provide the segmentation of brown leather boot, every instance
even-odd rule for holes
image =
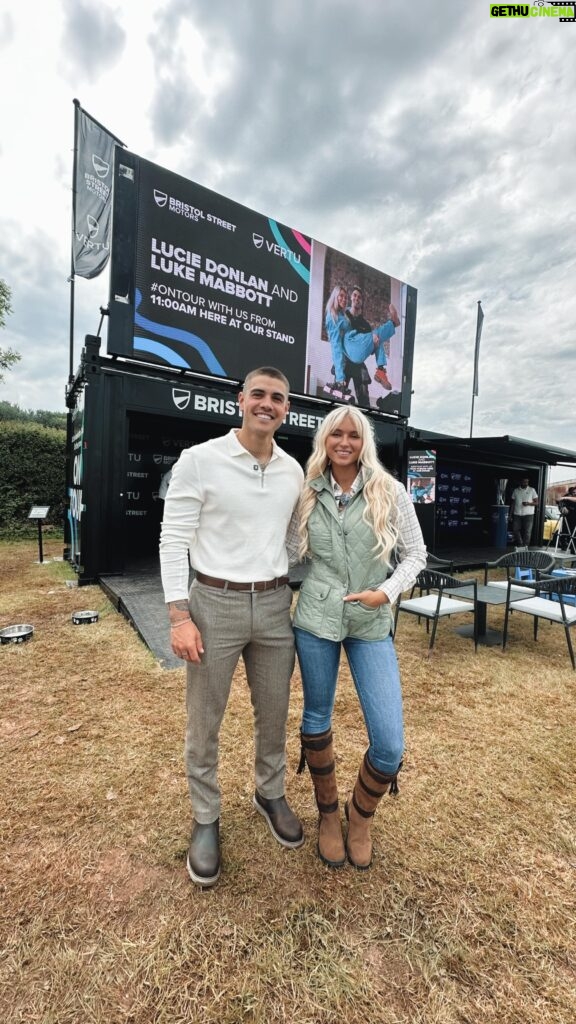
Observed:
[[[330,867],[341,867],[347,862],[340,820],[331,728],[322,734],[310,735],[301,734],[301,758],[297,773],[302,772],[307,763],[313,782],[316,801],[319,812],[318,854],[321,860]]]
[[[374,380],[378,382],[386,390],[392,390],[392,385],[388,377],[387,372],[385,367],[381,367],[379,366],[376,371],[374,375]]]
[[[397,776],[402,766],[402,761],[394,774],[383,774],[372,766],[366,753],[358,774],[351,798],[346,802],[345,811],[349,825],[346,843],[346,850],[349,862],[359,870],[367,870],[372,862],[371,822],[382,795],[389,791],[392,796],[398,793]]]

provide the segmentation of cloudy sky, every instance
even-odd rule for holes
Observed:
[[[17,348],[23,358],[0,387],[0,398],[28,408],[62,410],[69,365],[69,295],[73,98],[135,152],[407,282],[419,290],[411,425],[464,436],[469,434],[477,301],[481,300],[485,316],[480,357],[480,392],[474,407],[474,434],[509,434],[576,450],[576,290],[574,285],[576,224],[575,160],[576,26],[548,17],[490,18],[487,0],[413,0],[405,5],[376,0],[245,0],[144,0],[138,5],[80,0],[36,0],[22,5],[0,0],[0,86],[3,110],[0,137],[0,274],[12,288],[14,312],[0,336],[0,346]],[[106,273],[93,281],[76,280],[76,355],[85,333],[95,333],[108,298]]]

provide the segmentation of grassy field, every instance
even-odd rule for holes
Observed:
[[[576,685],[561,629],[543,624],[535,647],[527,615],[513,618],[510,648],[478,649],[454,633],[452,622],[441,623],[434,655],[428,658],[425,629],[404,615],[397,642],[404,684],[407,750],[398,799],[384,797],[374,826],[376,857],[371,872],[331,871],[315,855],[315,812],[308,775],[297,777],[300,680],[295,672],[290,716],[288,796],[305,823],[307,842],[292,852],[278,846],[251,805],[253,785],[251,712],[243,672],[237,671],[221,743],[223,874],[216,888],[202,893],[189,882],[184,866],[191,816],[182,766],[184,672],[163,670],[97,587],[76,588],[57,541],[49,541],[42,566],[33,543],[0,543],[0,627],[23,621],[36,626],[29,643],[0,647],[0,857],[0,1023],[8,1024],[337,1024],[572,1024],[576,1019]],[[341,793],[348,794],[367,741],[348,671],[343,668],[334,724]],[[100,622],[90,626],[73,626],[72,612],[95,608]],[[490,625],[497,625],[502,610],[491,608]]]

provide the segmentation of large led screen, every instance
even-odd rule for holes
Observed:
[[[256,365],[275,365],[288,376],[293,393],[354,404],[405,417],[409,416],[416,309],[416,289],[291,228],[121,149],[116,152],[108,353],[238,382]]]

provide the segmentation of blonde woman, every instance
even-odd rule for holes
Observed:
[[[371,819],[384,792],[394,792],[403,754],[403,723],[401,685],[391,631],[393,620],[391,606],[403,591],[410,588],[426,562],[426,550],[414,508],[404,487],[379,464],[370,420],[356,408],[338,407],[325,418],[317,433],[300,502],[300,555],[312,561],[300,593],[293,623],[303,685],[304,703],[301,731],[302,753],[299,772],[309,765],[319,812],[318,855],[328,866],[339,867],[347,860],[358,869],[369,869],[372,860]],[[346,844],[342,834],[333,754],[332,719],[341,648],[345,650],[365,721],[369,743],[351,796],[345,806],[348,828]]]
[[[392,386],[386,372],[387,359],[384,342],[391,338],[400,322],[396,309],[391,303],[389,307],[389,316],[386,322],[378,326],[374,331],[362,332],[355,330],[346,312],[348,297],[347,290],[341,285],[335,285],[327,302],[325,313],[325,325],[330,343],[336,384],[345,387],[347,378],[345,367],[345,358],[356,364],[362,364],[371,354],[375,354],[377,366],[374,378],[385,390],[391,390]]]

